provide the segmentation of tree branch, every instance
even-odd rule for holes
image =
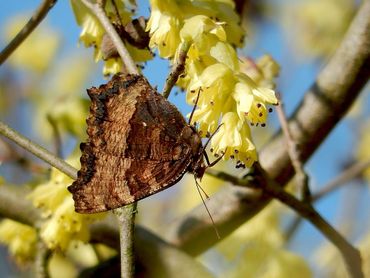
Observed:
[[[100,0],[93,4],[90,0],[81,0],[85,6],[89,8],[92,13],[97,17],[114,44],[121,58],[127,69],[127,72],[133,74],[139,74],[139,72],[134,61],[133,60],[125,46],[114,27],[107,16],[104,10],[103,5]]]
[[[137,208],[137,203],[135,203],[116,209],[113,211],[117,218],[119,226],[120,242],[120,250],[121,272],[121,277],[125,277],[130,278],[135,276],[135,267],[134,260],[135,262],[134,243],[134,231],[136,210]]]
[[[13,186],[5,185],[0,185],[0,216],[12,219],[21,223],[32,226],[37,226],[41,218],[39,211],[34,207],[30,201],[24,198],[26,194],[25,190],[21,190]]]
[[[137,255],[137,263],[149,274],[156,277],[167,277],[167,276],[184,278],[187,277],[212,277],[208,270],[195,260],[195,259],[159,238],[150,232],[141,227],[136,227],[135,231]],[[0,216],[11,219],[36,228],[39,226],[39,222],[41,218],[41,212],[34,207],[30,201],[24,198],[25,192],[16,193],[15,189],[5,185],[0,186]],[[105,218],[104,220],[94,223],[90,227],[91,243],[102,243],[119,251],[119,233],[118,228],[113,218]],[[101,273],[106,275],[106,272]]]
[[[337,247],[345,261],[348,274],[352,277],[364,277],[362,270],[361,256],[359,251],[355,248],[335,229],[318,213],[310,203],[300,201],[286,191],[276,183],[269,179],[267,175],[257,162],[256,167],[259,181],[258,184],[267,194],[287,205],[307,220],[313,225],[329,240]]]
[[[355,163],[345,170],[339,175],[331,181],[325,185],[320,188],[318,192],[314,193],[312,196],[312,201],[315,202],[326,196],[330,193],[344,185],[348,182],[357,177],[370,166],[370,159],[366,161],[360,161]],[[292,221],[286,230],[286,234],[285,236],[287,243],[292,238],[302,222],[302,218],[295,216]]]
[[[178,79],[179,76],[184,72],[185,68],[185,64],[188,50],[190,45],[183,41],[180,47],[180,51],[177,59],[176,60],[166,81],[162,94],[165,98],[168,98],[173,87],[176,83]]]
[[[77,170],[73,167],[61,159],[42,147],[33,142],[29,139],[20,134],[2,122],[0,120],[0,133],[26,150],[30,152],[39,158],[43,160],[73,179],[77,179]]]
[[[314,194],[313,195],[311,200],[316,201],[320,199],[335,190],[339,187],[342,186],[353,179],[357,177],[368,168],[370,167],[370,158],[369,160],[363,161],[359,161],[355,163],[350,167],[346,169],[339,175],[334,179],[325,185],[321,187],[319,191]]]
[[[315,83],[307,93],[299,106],[289,120],[289,127],[300,149],[302,162],[306,162],[330,132],[344,115],[359,94],[368,80],[370,65],[369,51],[370,47],[370,37],[369,33],[370,27],[370,1],[364,1],[341,44],[332,58],[319,74]],[[258,191],[246,188],[227,187],[215,194],[207,204],[211,210],[215,212],[213,216],[222,237],[226,236],[251,218],[267,205],[272,198]],[[217,240],[209,236],[212,231],[212,224],[202,206],[198,206],[183,217],[175,221],[169,229],[166,238],[175,245],[194,255],[200,254],[215,244]],[[286,184],[292,177],[294,172],[287,152],[284,147],[284,139],[280,130],[269,143],[260,152],[260,162],[271,178],[279,184]]]
[[[51,250],[47,248],[47,247],[43,241],[39,237],[37,244],[37,252],[35,260],[35,267],[34,265],[35,271],[35,277],[38,278],[47,278],[49,277],[48,268],[48,262],[51,254]]]
[[[301,193],[301,199],[310,204],[311,200],[311,195],[309,185],[309,180],[308,176],[304,170],[302,161],[301,161],[299,149],[297,144],[292,136],[291,132],[289,128],[287,119],[284,111],[283,104],[280,99],[280,102],[276,109],[281,126],[282,131],[285,137],[287,149],[292,165],[295,171],[295,177],[297,184],[298,188]]]
[[[4,62],[19,46],[32,32],[39,24],[45,17],[50,10],[55,4],[58,0],[44,0],[26,24],[21,30],[5,48],[1,51],[0,56],[0,64],[1,66]]]

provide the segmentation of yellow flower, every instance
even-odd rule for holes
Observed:
[[[275,86],[275,79],[278,75],[280,71],[280,67],[274,59],[269,55],[264,55],[255,62],[252,59],[243,57],[241,59],[240,67],[241,71],[254,81],[259,87],[274,88]]]
[[[251,124],[255,124],[259,123],[264,124],[266,121],[268,112],[265,104],[277,104],[277,99],[274,91],[268,88],[262,87],[257,87],[253,80],[246,75],[240,72],[237,77],[239,82],[236,84],[234,92],[234,98],[237,103],[237,111],[241,119],[244,115]]]
[[[255,147],[252,142],[250,138],[250,131],[249,127],[246,123],[239,119],[238,115],[233,112],[227,112],[222,118],[222,124],[218,132],[215,134],[211,143],[211,149],[216,156],[224,155],[224,159],[235,159],[237,162],[237,167],[250,167],[257,159],[257,155]]]
[[[210,34],[214,35],[221,41],[226,41],[226,34],[222,26],[222,23],[218,23],[214,21],[208,17],[203,15],[197,15],[183,21],[185,22],[180,32],[181,39],[186,41],[191,42],[203,39],[205,34]]]
[[[17,222],[9,219],[1,220],[0,227],[0,243],[8,245],[10,253],[14,256],[18,263],[25,263],[33,259],[36,251],[37,234],[35,229],[31,227]]]
[[[177,18],[170,16],[166,14],[163,14],[158,11],[153,11],[150,20],[148,21],[147,30],[150,30],[151,39],[149,45],[151,48],[156,47],[158,48],[160,57],[169,58],[174,56],[177,49],[180,43],[180,38],[179,34],[180,30],[180,22]]]
[[[34,190],[29,196],[35,206],[43,210],[43,214],[42,215],[45,220],[41,227],[40,236],[47,246],[51,249],[59,249],[64,251],[72,241],[80,241],[87,242],[89,239],[89,224],[106,214],[97,214],[93,215],[79,214],[75,212],[74,203],[72,196],[67,190],[67,186],[71,184],[72,180],[64,174],[53,168],[50,179],[48,182],[37,187]],[[76,158],[73,158],[73,164],[76,164]]]
[[[51,171],[51,176],[49,181],[36,187],[27,197],[32,200],[34,206],[43,210],[43,216],[46,217],[54,213],[63,202],[66,197],[70,197],[70,194],[65,186],[72,183],[72,179],[71,179],[64,174],[54,168]]]
[[[46,71],[55,57],[60,41],[60,36],[56,31],[47,26],[42,25],[41,28],[37,28],[15,51],[9,58],[9,63],[13,66],[18,68],[25,69],[41,73]],[[14,18],[6,24],[6,40],[9,41],[17,34],[24,25],[26,21],[22,15]]]
[[[71,0],[71,5],[77,22],[82,28],[80,36],[80,40],[84,45],[86,47],[95,47],[94,56],[95,61],[103,60],[103,54],[101,50],[101,46],[105,32],[105,30],[99,21],[81,1],[77,0]],[[107,1],[104,8],[110,21],[115,24],[124,25],[131,21],[131,13],[125,9],[125,5],[132,6],[131,1],[116,1],[117,9],[119,13],[119,17],[117,16],[115,8],[112,3],[112,1]],[[126,47],[134,60],[138,62],[146,61],[152,58],[151,54],[148,50],[138,49],[125,42]],[[104,75],[114,74],[122,71],[122,62],[119,57],[112,59],[108,59],[105,63],[103,70]]]
[[[216,156],[224,154],[224,159],[236,159],[238,167],[251,166],[257,158],[256,151],[251,139],[248,123],[264,125],[267,119],[267,105],[277,103],[274,91],[269,88],[277,74],[278,66],[270,59],[261,59],[260,63],[261,73],[257,83],[240,71],[240,64],[234,47],[242,44],[243,31],[239,25],[239,19],[234,10],[234,3],[230,1],[165,1],[151,0],[152,12],[147,28],[151,33],[150,47],[158,47],[160,56],[178,58],[183,44],[189,45],[184,73],[178,81],[178,85],[187,90],[186,101],[193,105],[199,94],[198,108],[194,113],[192,121],[198,123],[199,132],[201,136],[206,136],[215,131],[221,120],[223,124],[218,133],[212,140],[211,144]]]
[[[91,215],[85,215],[79,214],[74,211],[74,202],[71,196],[64,198],[63,202],[58,206],[56,210],[52,215],[50,219],[45,221],[41,228],[41,232],[40,235],[43,240],[50,249],[56,249],[65,250],[69,245],[71,241],[78,241],[87,242],[89,239],[89,224],[95,220],[99,216]]]

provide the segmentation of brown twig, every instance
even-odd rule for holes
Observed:
[[[359,251],[355,248],[317,212],[311,204],[297,199],[292,195],[288,193],[279,185],[268,177],[264,170],[260,167],[258,163],[255,163],[255,172],[249,177],[240,179],[231,176],[225,173],[219,172],[215,170],[211,171],[212,176],[220,177],[224,180],[231,182],[235,185],[247,186],[253,188],[259,188],[266,194],[280,201],[291,208],[311,223],[329,240],[336,246],[341,253],[346,263],[349,274],[353,277],[363,277],[361,266],[361,259]]]
[[[21,30],[5,48],[1,51],[0,56],[0,65],[4,63],[4,62],[19,46],[32,32],[39,24],[45,17],[50,10],[55,4],[58,0],[44,0],[34,13],[26,24]]]
[[[287,149],[289,156],[295,171],[295,176],[298,187],[301,193],[301,197],[303,201],[310,203],[311,201],[311,195],[309,187],[309,180],[308,176],[304,170],[299,148],[296,142],[292,136],[284,110],[282,101],[280,97],[279,104],[276,109],[281,126],[282,131],[285,137]]]
[[[62,141],[60,131],[58,127],[58,125],[54,118],[49,114],[47,115],[47,119],[51,127],[53,132],[53,136],[54,142],[55,153],[58,157],[62,157]]]
[[[180,51],[178,56],[176,60],[166,81],[162,94],[165,98],[168,98],[173,87],[176,83],[178,79],[179,76],[184,72],[185,68],[185,64],[188,50],[190,45],[188,43],[184,42],[180,45]]]
[[[348,182],[359,176],[362,173],[368,168],[370,167],[370,158],[369,160],[363,161],[359,161],[355,163],[348,168],[346,169],[338,176],[325,185],[321,187],[319,191],[313,194],[312,199],[314,201],[316,201],[320,199],[335,190],[339,187],[344,185]]]
[[[136,215],[137,203],[135,203],[116,209],[113,211],[117,218],[119,227],[120,235],[120,250],[121,272],[121,278],[126,278],[124,277],[130,278],[135,276],[135,266],[134,239],[135,215]]]
[[[330,193],[343,186],[348,182],[359,176],[365,170],[370,167],[370,160],[365,161],[360,161],[355,163],[350,167],[346,169],[339,175],[331,181],[325,185],[320,188],[320,190],[312,195],[312,202],[315,202],[326,196]],[[297,216],[296,215],[286,230],[285,238],[288,243],[298,229],[303,219]]]
[[[127,72],[133,74],[139,74],[139,72],[134,61],[133,60],[125,46],[114,27],[107,16],[104,10],[102,3],[100,2],[93,3],[89,0],[81,0],[85,6],[89,8],[92,13],[97,17],[108,35],[109,35],[117,50],[121,58],[127,69]]]
[[[37,251],[35,261],[35,277],[38,278],[46,278],[50,277],[48,271],[48,262],[51,254],[51,250],[47,248],[47,247],[43,241],[39,237],[37,244]]]
[[[305,163],[344,116],[368,81],[370,62],[370,38],[369,34],[370,26],[370,1],[364,1],[335,54],[318,75],[316,81],[308,91],[300,104],[289,120],[289,126],[293,136],[300,147],[302,161]],[[270,197],[255,190],[244,188],[227,187],[214,194],[208,204],[211,209],[215,207],[214,219],[222,237],[226,236],[257,214],[271,201]],[[202,206],[197,206],[181,218],[176,219],[167,230],[166,239],[187,252],[196,255],[202,253],[215,244],[216,240],[209,236],[212,231],[212,226]],[[271,178],[279,184],[284,185],[293,177],[294,170],[287,152],[283,147],[285,139],[280,130],[268,143],[259,154],[259,161]]]

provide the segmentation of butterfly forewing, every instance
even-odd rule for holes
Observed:
[[[192,161],[193,155],[191,148],[181,137],[182,131],[187,125],[183,117],[176,108],[163,97],[153,90],[145,78],[137,75],[117,75],[107,84],[87,91],[91,99],[90,114],[87,120],[87,130],[88,138],[86,143],[81,144],[82,155],[81,160],[81,169],[78,173],[78,179],[68,188],[73,194],[76,212],[93,213],[112,209],[126,205],[162,190],[176,183],[184,174]]]

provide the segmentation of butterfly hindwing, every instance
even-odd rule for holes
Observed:
[[[148,196],[164,189],[174,184],[183,176],[191,161],[192,154],[189,146],[180,140],[180,134],[186,123],[183,117],[173,105],[168,102],[165,98],[154,91],[144,77],[136,75],[120,75],[115,77],[107,84],[87,91],[92,100],[90,108],[90,115],[87,121],[87,130],[88,138],[86,143],[81,144],[81,169],[78,173],[78,179],[68,188],[73,194],[76,211],[83,213],[93,213],[107,210],[123,206]]]

